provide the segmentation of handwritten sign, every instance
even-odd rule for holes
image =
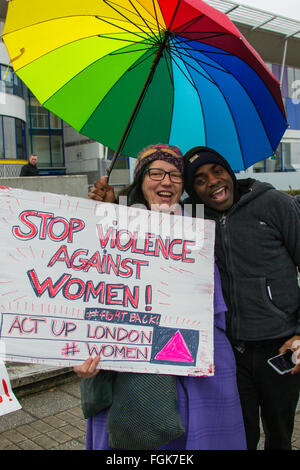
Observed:
[[[214,222],[160,213],[134,207],[99,203],[90,200],[3,187],[0,191],[0,340],[5,341],[7,360],[70,366],[80,364],[89,356],[100,355],[102,369],[183,375],[213,375],[213,302],[214,280]]]
[[[0,416],[4,415],[22,408],[19,402],[15,396],[12,390],[9,378],[4,362],[0,360]]]

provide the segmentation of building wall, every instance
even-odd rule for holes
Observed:
[[[292,172],[268,172],[254,173],[250,170],[240,172],[237,176],[238,179],[247,178],[253,178],[263,182],[271,183],[276,189],[285,191],[292,190],[300,190],[300,171]]]
[[[25,101],[21,98],[12,94],[5,93],[5,81],[2,80],[1,76],[0,106],[0,115],[16,117],[26,122],[26,112]],[[3,65],[8,66],[10,59],[4,43],[1,40],[0,45],[0,64],[5,64]],[[0,20],[0,34],[2,33],[4,22]]]

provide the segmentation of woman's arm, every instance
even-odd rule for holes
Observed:
[[[99,370],[97,367],[100,360],[100,356],[96,356],[95,358],[89,357],[84,363],[79,366],[75,366],[74,368],[74,372],[81,378],[90,378],[97,374],[98,374]]]

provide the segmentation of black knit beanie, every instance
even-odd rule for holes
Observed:
[[[233,181],[235,193],[235,201],[237,198],[237,180],[235,175],[227,160],[214,150],[208,147],[199,146],[193,148],[187,152],[184,156],[185,175],[184,179],[185,183],[185,190],[190,197],[197,201],[199,199],[194,189],[194,182],[195,174],[198,168],[203,165],[209,163],[222,165],[231,177]]]

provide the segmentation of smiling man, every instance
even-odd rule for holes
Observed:
[[[260,182],[251,178],[238,180],[227,161],[215,151],[206,147],[195,147],[185,154],[185,189],[190,197],[183,203],[203,203],[205,207],[205,217],[216,221],[216,242],[215,246],[217,261],[221,276],[223,292],[227,308],[227,334],[233,345],[236,358],[238,383],[244,418],[248,449],[256,449],[260,436],[259,417],[261,413],[266,438],[265,449],[291,449],[291,441],[295,412],[299,396],[300,380],[300,364],[296,365],[291,374],[280,375],[268,365],[267,360],[289,348],[295,349],[299,346],[300,332],[300,291],[297,280],[297,266],[300,266],[300,208],[295,199],[277,190],[269,184]]]

